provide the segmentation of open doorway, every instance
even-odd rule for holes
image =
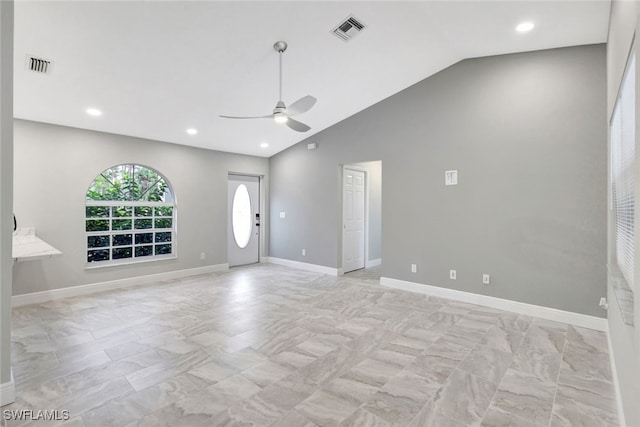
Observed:
[[[382,161],[345,164],[342,169],[342,264],[342,272],[347,273],[365,269],[373,269],[381,264],[382,260],[381,247],[382,226],[381,217],[382,167]]]

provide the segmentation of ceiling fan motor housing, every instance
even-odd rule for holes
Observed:
[[[283,114],[285,113],[287,109],[286,106],[283,101],[278,101],[273,111],[273,113],[274,115],[279,114]]]

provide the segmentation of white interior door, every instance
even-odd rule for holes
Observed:
[[[255,263],[259,262],[259,234],[260,221],[259,178],[254,176],[229,175],[228,184],[228,261],[230,266],[235,266]]]
[[[365,175],[364,171],[345,168],[343,175],[343,272],[347,272],[363,268],[365,267]]]

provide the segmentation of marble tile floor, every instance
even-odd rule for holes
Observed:
[[[17,308],[13,312],[13,364],[17,401],[2,410],[68,410],[70,418],[67,422],[6,421],[6,426],[267,426],[282,427],[323,426],[524,426],[587,426],[602,427],[618,425],[605,333],[464,303],[384,288],[378,282],[379,272],[363,271],[335,277],[268,264],[261,264],[215,273]]]

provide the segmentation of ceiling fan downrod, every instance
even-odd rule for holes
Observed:
[[[278,41],[274,43],[273,47],[279,54],[279,102],[282,102],[282,57],[283,52],[285,52],[288,46],[286,42],[284,41]]]

